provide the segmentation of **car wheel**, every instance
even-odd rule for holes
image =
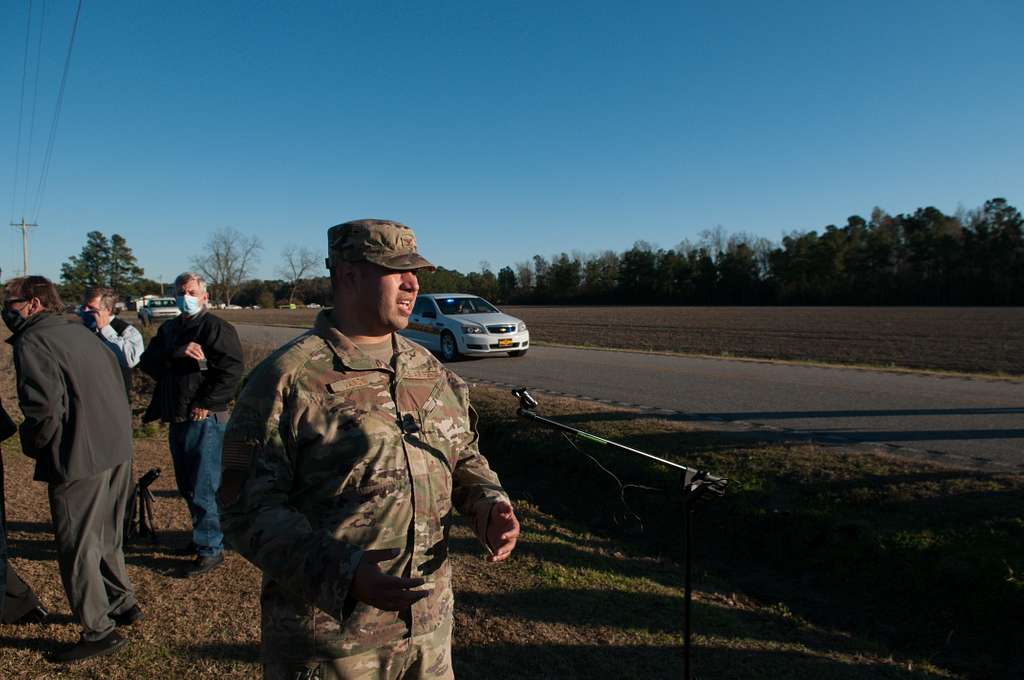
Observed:
[[[508,352],[508,356],[515,358],[525,356],[528,350],[524,349],[525,350],[517,350]]]
[[[442,359],[447,362],[456,361],[460,355],[455,337],[450,331],[444,331],[441,336],[440,341],[440,351]]]

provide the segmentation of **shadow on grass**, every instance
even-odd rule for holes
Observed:
[[[49,637],[16,637],[0,636],[0,649],[25,649],[37,652],[41,655],[47,655],[65,646],[68,643]]]
[[[177,577],[182,569],[189,563],[189,557],[167,557],[160,554],[146,551],[140,552],[126,552],[125,559],[127,564],[140,567],[164,576]]]
[[[619,677],[654,679],[682,677],[683,662],[681,647],[639,647],[612,645],[525,645],[454,646],[453,665],[456,677],[508,680],[550,678],[565,680]],[[844,662],[803,650],[748,650],[698,646],[691,651],[691,669],[696,677],[739,680],[784,678],[788,680],[864,680],[869,677],[890,680],[922,680],[947,676],[920,670],[909,670],[893,665]]]
[[[232,643],[222,642],[191,645],[178,648],[181,657],[199,657],[214,660],[259,663],[260,647],[259,642],[249,643]]]
[[[8,534],[18,532],[33,534],[39,533],[52,535],[53,531],[53,527],[51,522],[36,522],[14,521],[8,521],[6,526]]]
[[[621,555],[614,556],[597,554],[592,550],[581,549],[572,543],[575,539],[570,539],[565,542],[532,541],[529,537],[528,532],[544,532],[543,528],[532,527],[524,530],[528,533],[518,541],[514,559],[519,562],[530,556],[543,563],[556,564],[571,569],[581,569],[617,577],[639,576],[663,586],[673,588],[683,588],[683,571],[681,565],[671,561],[657,562],[649,558]],[[449,541],[451,551],[471,555],[480,555],[482,550],[476,538],[460,538],[452,537]],[[587,536],[586,540],[589,548],[616,550],[622,546],[610,539],[593,536]]]
[[[636,413],[554,415],[561,422],[573,419],[584,429],[610,415],[613,421],[597,434],[732,480],[725,497],[695,514],[696,568],[711,570],[766,601],[783,601],[797,614],[824,626],[842,626],[885,641],[889,648],[951,661],[963,667],[995,669],[1015,655],[1016,631],[1023,627],[1019,573],[1024,573],[1024,485],[1019,475],[956,470],[863,453],[840,454],[822,447],[798,447],[755,441],[739,442],[729,433],[666,431],[653,416],[627,426]],[[515,420],[506,418],[487,428],[485,453],[512,494],[533,502],[544,512],[584,523],[591,531],[627,540],[645,554],[681,556],[679,500],[671,495],[628,495],[630,509],[643,517],[647,532],[633,537],[614,522],[628,514],[619,499],[619,484],[554,433],[525,428]],[[581,443],[580,447],[625,482],[671,488],[676,476],[636,457]],[[606,562],[585,552],[537,547],[543,559],[610,573],[628,567],[628,562]],[[678,571],[653,578],[678,587]]]
[[[32,561],[55,561],[57,556],[55,542],[52,535],[39,539],[14,539],[8,538],[8,548],[10,556]]]
[[[681,634],[683,617],[683,597],[657,594],[581,587],[580,589],[568,588],[534,588],[519,591],[494,593],[460,592],[457,597],[456,609],[465,612],[474,612],[481,619],[505,615],[530,623],[542,622],[550,624],[583,625],[595,627],[640,628],[649,633]],[[699,623],[708,620],[716,607],[694,602],[692,608],[696,631],[706,627]]]

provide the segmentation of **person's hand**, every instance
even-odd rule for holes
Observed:
[[[401,552],[397,548],[365,551],[358,566],[350,588],[351,594],[355,599],[378,609],[390,611],[399,611],[409,608],[412,604],[428,595],[430,590],[413,590],[426,582],[421,578],[400,578],[383,573],[378,566],[380,562],[395,559]]]
[[[98,310],[92,312],[96,320],[96,325],[97,329],[102,329],[110,324],[111,312],[103,307]]]
[[[199,407],[193,407],[190,411],[190,417],[192,421],[201,421],[206,419],[209,413],[208,409],[206,409]]]
[[[174,351],[173,356],[177,358],[191,358],[200,361],[205,359],[205,355],[201,346],[193,341],[187,344],[180,346]]]
[[[515,547],[520,531],[520,525],[511,505],[504,501],[499,501],[492,505],[486,533],[486,541],[491,553],[487,558],[487,562],[499,562],[507,559]]]

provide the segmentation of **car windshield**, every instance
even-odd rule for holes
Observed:
[[[442,314],[449,315],[481,314],[488,313],[495,313],[499,311],[489,303],[481,298],[477,297],[457,297],[453,298],[435,298]]]
[[[150,301],[149,306],[152,307],[175,307],[177,303],[173,300],[167,299],[158,299]]]

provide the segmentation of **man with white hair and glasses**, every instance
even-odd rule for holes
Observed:
[[[188,504],[193,527],[191,542],[180,550],[184,554],[193,554],[194,558],[181,575],[189,577],[205,574],[223,563],[223,540],[216,497],[221,477],[221,451],[228,409],[243,371],[242,351],[236,331],[231,324],[208,312],[208,294],[204,280],[194,272],[184,272],[175,279],[176,300],[182,315],[163,324],[141,357],[139,367],[158,382],[144,418],[145,422],[160,420],[169,424],[169,443],[179,492]]]

